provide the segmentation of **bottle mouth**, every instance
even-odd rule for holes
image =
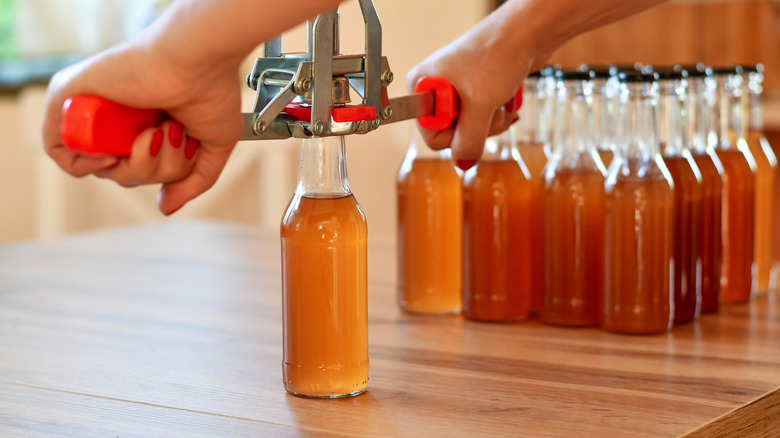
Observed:
[[[712,74],[717,76],[736,75],[742,75],[745,71],[743,67],[738,65],[732,66],[725,66],[713,67],[711,68]]]

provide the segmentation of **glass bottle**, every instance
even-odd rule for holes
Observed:
[[[556,120],[553,135],[553,155],[545,170],[546,189],[545,266],[545,294],[541,317],[544,322],[565,325],[595,325],[599,324],[601,294],[603,290],[604,264],[604,167],[596,153],[592,109],[592,83],[587,72],[567,72],[558,73]]]
[[[333,398],[357,395],[366,389],[368,377],[367,294],[367,228],[364,214],[352,193],[347,178],[346,156],[343,136],[323,137],[302,140],[299,175],[296,191],[281,221],[282,279],[284,346],[283,375],[286,390],[295,395],[323,398]]]
[[[460,171],[453,166],[449,150],[433,151],[424,142],[418,130],[414,129],[413,139],[399,170],[397,181],[398,211],[397,249],[398,265],[398,306],[406,312],[426,314],[447,314],[460,313],[462,306],[462,271],[463,259],[462,250],[463,192]]]
[[[463,191],[463,276],[463,313],[469,319],[485,321],[508,321],[524,319],[528,316],[531,302],[531,262],[535,256],[530,245],[533,189],[529,172],[519,155],[507,131],[504,135],[492,137],[487,141],[484,155],[476,167],[470,169],[464,174]]]
[[[716,148],[716,152],[723,166],[722,237],[723,252],[722,257],[721,286],[721,302],[745,302],[751,298],[752,284],[754,209],[755,161],[746,144],[742,127],[742,76],[741,68],[724,68],[712,70],[718,86],[713,114],[712,134]]]
[[[674,314],[674,301],[670,289],[670,275],[673,199],[671,176],[660,155],[655,114],[657,92],[651,76],[635,73],[624,73],[620,77],[622,83],[619,95],[618,147],[606,179],[606,275],[602,326],[607,330],[624,333],[649,333],[662,332],[671,328]]]
[[[521,160],[527,168],[530,174],[531,196],[530,207],[531,214],[527,243],[522,244],[529,246],[532,254],[530,262],[531,313],[538,313],[543,305],[544,291],[544,270],[545,184],[543,170],[547,163],[550,152],[550,114],[554,95],[550,95],[552,87],[548,84],[555,79],[550,77],[552,69],[547,68],[542,71],[530,74],[524,83],[523,94],[523,104],[520,110],[520,119],[509,130],[516,136],[517,148]]]
[[[688,72],[687,100],[689,133],[689,143],[692,156],[699,169],[702,179],[702,199],[700,216],[699,239],[701,266],[701,313],[708,313],[718,311],[721,291],[722,233],[721,227],[722,213],[722,183],[723,167],[710,141],[712,109],[716,91],[716,83],[710,75],[712,71],[702,65],[677,67]]]
[[[701,173],[689,151],[687,128],[687,71],[670,68],[657,68],[654,73],[659,90],[658,119],[659,143],[664,163],[670,172],[673,184],[673,214],[671,284],[675,305],[674,324],[690,322],[699,316],[701,309],[700,257],[699,232],[703,188]]]
[[[777,173],[778,161],[763,131],[763,121],[761,103],[761,96],[763,89],[763,65],[759,64],[744,68],[744,74],[746,78],[744,90],[746,133],[745,137],[748,147],[756,162],[755,198],[754,209],[754,254],[756,273],[755,291],[766,292],[769,288],[772,266],[772,246],[773,232],[773,214],[772,209],[775,195],[774,190]]]

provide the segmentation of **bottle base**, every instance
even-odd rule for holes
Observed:
[[[508,323],[523,322],[529,320],[529,315],[527,314],[519,316],[511,316],[501,317],[478,315],[471,315],[464,312],[464,316],[467,320],[482,323]]]
[[[402,313],[413,316],[442,316],[459,315],[462,313],[462,309],[444,310],[428,310],[408,309],[400,307]]]
[[[671,330],[671,326],[663,328],[659,327],[651,327],[647,328],[635,327],[608,327],[602,326],[602,330],[603,329],[611,333],[620,335],[639,336],[644,336],[661,335],[666,333]]]
[[[297,392],[289,389],[285,389],[288,393],[294,396],[304,398],[327,399],[334,399],[354,397],[364,393],[367,388],[364,388],[350,393],[338,394],[313,394]]]

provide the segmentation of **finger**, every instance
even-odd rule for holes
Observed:
[[[430,130],[421,127],[417,123],[417,128],[420,132],[428,147],[433,150],[439,151],[450,147],[455,132],[455,128],[454,126],[442,131]]]
[[[192,159],[195,155],[191,150],[190,144],[194,141],[197,145],[198,142],[187,135],[186,131],[180,123],[171,119],[163,125],[164,139],[161,145],[160,151],[157,157],[158,162],[157,171],[150,182],[157,183],[167,183],[179,180],[190,174],[194,165]]]
[[[170,120],[165,127],[167,133],[166,137],[171,146],[175,148],[180,148],[185,138],[184,129],[182,124],[175,120]]]
[[[234,146],[209,147],[205,146],[197,149],[197,159],[193,159],[194,166],[190,174],[178,181],[164,184],[158,197],[158,208],[163,214],[170,215],[177,211],[188,202],[211,188],[216,182]]]
[[[153,179],[157,173],[160,162],[159,154],[164,140],[164,130],[160,127],[152,127],[144,130],[136,136],[132,146],[130,156],[119,160],[118,165],[94,173],[99,177],[113,180],[124,187],[134,187],[142,184],[158,182]]]
[[[175,137],[176,143],[170,143],[170,136],[166,136],[166,139],[161,146],[161,150],[157,157],[157,170],[147,183],[168,183],[180,180],[184,178],[191,173],[195,163],[192,159],[198,150],[193,151],[190,145],[194,142],[197,148],[198,141],[182,134],[186,141]],[[176,130],[176,124],[172,124],[168,126]]]
[[[62,93],[64,84],[80,68],[78,64],[62,70],[54,75],[50,82],[45,104],[45,116],[42,126],[43,142],[46,153],[66,172],[75,177],[84,177],[97,171],[117,165],[118,159],[114,157],[105,155],[77,153],[65,147],[61,137],[61,122],[62,104],[64,100]]]
[[[493,108],[473,105],[469,101],[462,101],[461,109],[451,147],[453,160],[458,167],[465,170],[471,167],[480,159],[488,133],[493,113]]]
[[[46,149],[49,155],[64,171],[75,177],[83,177],[117,165],[119,160],[116,157],[103,155],[95,155],[77,154],[61,145],[57,145]]]
[[[493,115],[488,132],[488,136],[491,136],[499,134],[510,128],[510,126],[519,120],[519,116],[517,112],[508,112],[503,107],[496,110]]]

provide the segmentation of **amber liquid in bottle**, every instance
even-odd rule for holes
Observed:
[[[700,216],[699,240],[701,264],[701,312],[706,313],[716,312],[719,308],[721,285],[721,268],[722,246],[721,223],[722,215],[721,204],[722,196],[721,165],[717,157],[713,158],[708,152],[693,153],[693,157],[700,171],[702,178],[702,198]]]
[[[281,234],[283,316],[283,375],[286,390],[295,395],[322,398],[332,398],[358,395],[366,389],[368,377],[367,298],[367,228],[364,214],[348,187],[342,137],[303,139],[298,187],[282,219],[280,230]]]
[[[531,302],[530,272],[532,253],[528,240],[530,227],[532,191],[531,185],[519,162],[512,160],[488,160],[482,161],[464,177],[463,231],[464,235],[464,272],[463,293],[464,315],[470,319],[486,321],[507,321],[523,319],[528,315]]]
[[[661,175],[653,178],[618,180],[611,189],[607,189],[607,236],[606,240],[607,264],[604,326],[607,330],[625,333],[653,333],[667,331],[672,325],[672,311],[669,286],[669,261],[671,257],[671,244],[673,197],[669,184]]]
[[[717,149],[717,154],[722,164],[724,171],[722,179],[723,188],[722,209],[722,248],[721,296],[722,302],[745,302],[751,298],[752,283],[754,208],[754,175],[748,160],[742,151],[738,149]]]
[[[548,161],[548,156],[544,144],[536,143],[518,143],[518,150],[523,161],[526,165],[531,175],[532,180],[538,180],[543,181],[543,171]]]
[[[603,164],[608,168],[612,161],[614,156],[614,152],[612,150],[608,149],[598,149],[597,151],[600,158]]]
[[[461,178],[448,158],[412,158],[401,167],[397,183],[398,207],[398,302],[401,309],[411,313],[442,314],[460,313],[462,306],[462,243],[463,199]]]
[[[542,318],[544,322],[566,325],[596,325],[600,322],[601,294],[603,290],[604,264],[604,177],[602,173],[595,171],[561,169],[556,171],[554,180],[548,182],[546,192],[546,259],[546,290]]]
[[[700,236],[699,226],[702,201],[702,185],[687,158],[682,156],[665,156],[664,161],[672,177],[674,185],[672,245],[672,271],[671,278],[673,289],[675,308],[674,324],[692,321],[700,313],[701,305],[701,293],[699,288]]]
[[[524,245],[529,246],[532,254],[530,264],[531,312],[539,312],[543,305],[545,285],[544,258],[545,245],[544,241],[545,231],[545,180],[542,172],[548,161],[547,153],[543,144],[535,143],[518,143],[518,151],[530,174],[531,197],[529,209],[530,213],[530,219],[529,232],[527,236],[528,241]]]
[[[748,130],[746,137],[747,144],[756,161],[754,216],[754,257],[756,269],[756,291],[766,291],[769,287],[772,265],[772,234],[780,231],[780,227],[775,225],[773,229],[773,221],[779,221],[771,215],[774,201],[774,189],[777,170],[777,159],[762,132],[755,130]]]

